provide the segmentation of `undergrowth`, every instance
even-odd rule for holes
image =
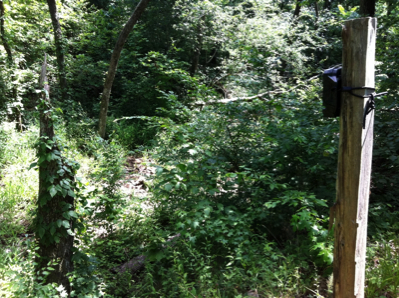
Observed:
[[[284,138],[278,138],[278,130],[283,130],[287,142],[286,127],[273,126],[268,117],[261,120],[260,105],[238,111],[229,106],[224,112],[208,111],[206,115],[194,115],[190,123],[159,122],[163,128],[157,139],[164,146],[154,147],[142,159],[152,158],[155,162],[147,164],[157,168],[155,179],[144,184],[151,191],[142,199],[120,192],[123,181],[126,149],[116,141],[99,139],[84,121],[67,127],[60,123],[57,131],[66,144],[66,154],[74,157],[81,165],[78,175],[83,183],[78,195],[89,203],[84,209],[79,204],[75,207],[85,225],[85,231],[76,237],[74,256],[75,270],[70,276],[74,297],[318,297],[331,297],[331,257],[332,239],[326,228],[328,217],[323,216],[325,209],[324,192],[316,188],[315,195],[309,190],[296,191],[286,178],[290,174],[277,164],[275,174],[266,173],[268,161],[261,145],[274,147]],[[36,246],[30,226],[37,193],[37,171],[27,169],[35,159],[34,145],[39,131],[34,125],[22,133],[16,132],[11,124],[3,124],[0,130],[1,145],[0,230],[0,297],[66,297],[63,289],[53,284],[46,285],[42,283],[45,277],[36,274],[34,268]],[[387,241],[382,238],[369,245],[366,292],[366,298],[394,297],[398,296],[397,240]],[[120,266],[139,256],[145,257],[145,265],[137,270],[118,273]],[[291,130],[297,154],[301,149],[298,139],[306,137],[306,131]],[[220,126],[210,130],[215,136],[204,137],[204,131],[212,127],[209,116]],[[255,137],[267,126],[270,131],[267,140]],[[242,119],[234,120],[229,115],[233,112],[246,114]],[[291,149],[274,152],[284,160]],[[245,149],[258,142],[256,151],[250,153]],[[371,212],[382,213],[380,209],[371,206]],[[373,223],[373,229],[382,229],[381,224]],[[321,146],[322,151],[331,149]]]

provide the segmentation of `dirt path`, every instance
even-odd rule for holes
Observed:
[[[155,168],[147,166],[143,164],[144,159],[137,156],[128,156],[125,165],[126,172],[122,188],[123,193],[139,198],[145,198],[148,194],[148,188],[145,183],[149,178],[155,174]]]

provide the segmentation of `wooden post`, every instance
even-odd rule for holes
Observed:
[[[334,272],[334,298],[364,298],[365,268],[367,233],[368,205],[371,171],[373,136],[374,110],[367,117],[365,123],[365,129],[363,129],[363,113],[365,105],[368,99],[357,98],[348,92],[343,92],[340,119],[340,135],[336,203],[334,207],[335,219]],[[374,70],[376,27],[376,19],[368,17],[345,22],[342,33],[343,39],[343,55],[342,84],[346,87],[374,87]],[[367,95],[373,91],[364,89],[351,91],[359,95]]]

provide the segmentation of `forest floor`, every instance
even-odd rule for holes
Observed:
[[[146,182],[148,178],[155,174],[155,168],[147,165],[147,164],[142,157],[136,155],[132,155],[127,157],[125,165],[125,170],[126,172],[123,181],[122,190],[124,194],[128,194],[135,197],[140,198],[146,197],[148,194],[148,187],[146,186]]]

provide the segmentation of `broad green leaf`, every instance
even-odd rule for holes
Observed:
[[[67,220],[63,220],[62,222],[62,226],[63,226],[68,229],[69,227],[70,229],[70,225],[68,221]]]
[[[164,185],[164,189],[167,191],[171,191],[173,187],[174,186],[170,183],[168,183]]]
[[[55,187],[53,186],[52,185],[49,191],[49,192],[52,198],[53,197],[56,195],[57,191]]]

